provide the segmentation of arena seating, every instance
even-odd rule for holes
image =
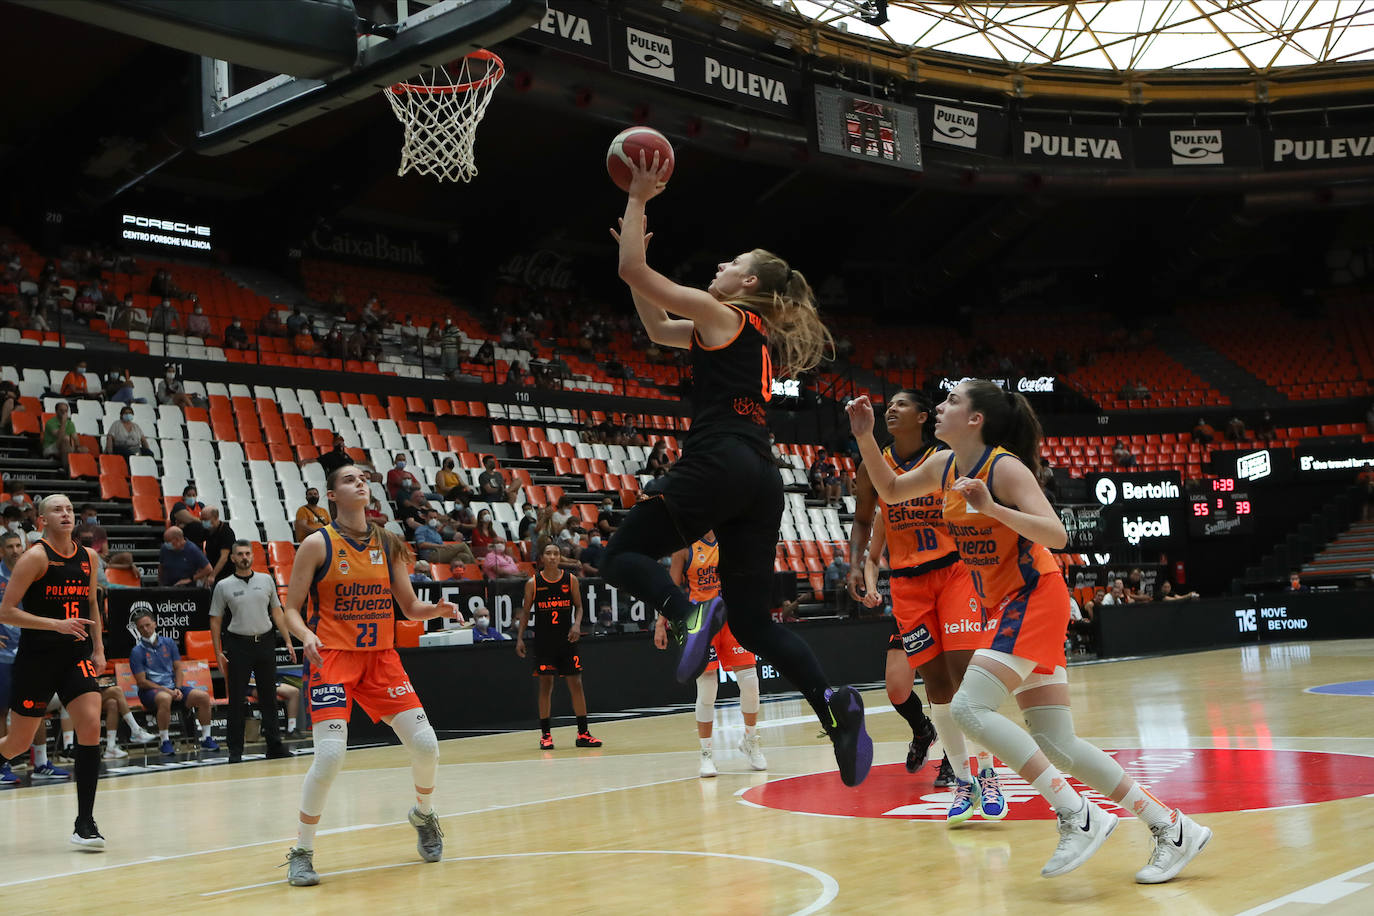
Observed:
[[[1374,322],[1368,303],[1357,296],[1353,301],[1333,301],[1322,314],[1294,313],[1272,302],[1258,302],[1189,310],[1188,328],[1198,337],[1294,402],[1347,397],[1368,397],[1374,390]],[[1346,300],[1348,294],[1333,298]]]

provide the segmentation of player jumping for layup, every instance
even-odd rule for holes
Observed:
[[[600,568],[607,581],[634,594],[668,619],[683,647],[676,674],[682,684],[695,680],[706,667],[711,643],[727,617],[740,646],[766,659],[803,693],[831,738],[842,781],[851,787],[863,781],[872,763],[872,742],[864,727],[863,703],[857,691],[847,687],[832,689],[810,648],[799,636],[773,620],[769,612],[774,553],[784,504],[781,476],[771,459],[767,415],[774,370],[770,348],[779,351],[782,374],[797,374],[817,365],[831,338],[816,312],[812,291],[804,276],[775,255],[758,248],[723,262],[707,291],[681,286],[651,268],[646,261],[645,205],[663,189],[667,171],[655,156],[653,163],[636,163],[619,234],[619,274],[628,286],[649,338],[657,344],[688,350],[693,374],[691,433],[683,455],[661,482],[661,491],[637,504],[612,537]],[[718,536],[722,597],[694,607],[657,560],[691,544],[709,529]]]
[[[87,851],[102,851],[106,845],[92,816],[101,759],[100,743],[101,693],[96,680],[106,666],[95,584],[97,562],[93,550],[74,544],[75,511],[66,495],[54,494],[39,501],[37,508],[44,538],[18,558],[0,604],[0,622],[23,629],[13,668],[10,709],[16,715],[7,736],[0,740],[0,764],[28,749],[54,693],[69,712],[76,728],[75,769],[79,810],[70,843]]]
[[[418,833],[417,847],[424,862],[438,862],[442,857],[443,835],[431,806],[439,755],[437,737],[395,651],[393,601],[411,621],[449,615],[461,621],[462,615],[451,602],[425,603],[417,598],[408,577],[409,549],[399,538],[366,520],[364,511],[371,497],[367,475],[351,464],[336,468],[326,480],[335,521],[305,538],[296,555],[284,610],[288,627],[301,642],[307,662],[305,683],[309,691],[316,754],[305,779],[299,813],[298,842],[288,853],[289,883],[300,887],[320,883],[313,866],[314,839],[330,787],[342,769],[347,741],[347,726],[355,700],[372,719],[389,724],[410,754],[417,802],[407,817]],[[311,605],[309,625],[300,614],[308,596]]]

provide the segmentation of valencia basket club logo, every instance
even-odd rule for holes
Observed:
[[[1353,755],[1300,751],[1249,749],[1120,749],[1108,751],[1125,769],[1155,795],[1192,814],[1286,808],[1374,794],[1374,758]],[[873,767],[868,779],[856,789],[844,787],[831,771],[774,781],[748,789],[740,798],[747,805],[812,814],[945,822],[953,791],[932,787],[937,764],[929,764],[913,777],[900,763]],[[1034,789],[1009,768],[999,765],[997,769],[1008,804],[1009,820],[1054,820],[1054,811]],[[1133,814],[1073,779],[1072,784],[1101,807],[1125,818]],[[1216,792],[1216,774],[1226,774],[1227,792]],[[977,817],[968,826],[979,828]]]

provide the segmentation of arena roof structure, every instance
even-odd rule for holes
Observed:
[[[1374,73],[1374,3],[1369,0],[996,0],[981,2],[930,2],[926,0],[732,0],[734,10],[772,20],[769,30],[783,42],[807,40],[800,34],[790,34],[784,21],[803,27],[815,52],[859,61],[855,47],[869,46],[872,57],[902,62],[916,79],[976,85],[1014,95],[1053,94],[1108,96],[1110,85],[1123,100],[1132,102],[1209,97],[1264,102],[1279,98],[1369,91]]]

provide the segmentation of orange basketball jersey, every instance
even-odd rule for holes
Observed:
[[[689,600],[694,603],[710,601],[720,594],[720,583],[717,569],[719,554],[718,542],[713,536],[709,538],[704,537],[694,542],[689,549],[689,562],[683,574],[689,590]]]
[[[316,573],[311,589],[312,612],[309,624],[326,648],[356,651],[377,651],[394,648],[394,606],[391,584],[390,560],[378,536],[374,534],[361,545],[345,536],[332,524],[320,529],[325,539],[327,562]]]
[[[959,550],[947,531],[942,511],[943,504],[942,495],[938,490],[891,506],[879,499],[883,516],[890,567],[894,570],[914,571],[934,561],[944,559]],[[884,461],[899,475],[915,468],[936,453],[937,449],[931,447],[915,454],[906,462],[900,461],[889,446],[883,452]]]
[[[948,457],[942,479],[944,494],[943,514],[949,532],[957,545],[963,562],[968,568],[984,608],[994,608],[1006,596],[1034,586],[1042,574],[1058,573],[1058,568],[1048,548],[1024,538],[1005,524],[970,509],[961,493],[949,489],[960,476],[981,479],[992,491],[995,466],[1004,459],[1018,460],[1012,453],[1000,447],[988,447],[972,471],[965,473],[958,470],[953,453]]]

